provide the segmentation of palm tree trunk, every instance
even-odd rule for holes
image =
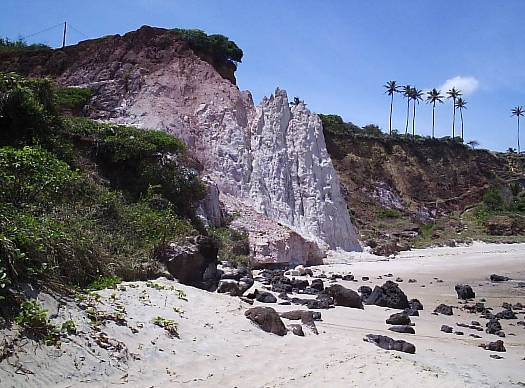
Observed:
[[[432,124],[432,138],[434,139],[435,120],[435,101],[433,104]]]
[[[413,114],[412,127],[412,131],[413,139],[415,136],[415,127],[416,109],[416,101],[414,101],[413,104]]]
[[[392,122],[393,104],[393,97],[394,95],[392,93],[391,100],[390,109],[389,126],[389,130],[391,136],[392,134]]]
[[[410,100],[408,97],[407,100],[407,113],[406,122],[405,135],[409,134],[408,133],[409,119],[409,117]]]
[[[455,103],[455,98],[453,101],[453,115],[452,132],[452,140],[454,140],[455,136],[455,110],[456,112]]]
[[[460,109],[461,125],[461,140],[463,144],[464,141],[464,127],[463,120],[462,109]]]
[[[518,155],[520,152],[520,118],[518,114],[518,137],[517,141],[518,140],[517,144],[518,146]]]

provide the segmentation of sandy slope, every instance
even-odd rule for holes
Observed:
[[[478,347],[479,342],[495,341],[498,337],[481,332],[482,340],[469,337],[473,330],[455,327],[455,322],[487,321],[476,316],[456,309],[453,317],[431,315],[432,309],[440,303],[459,305],[453,287],[458,282],[466,282],[497,311],[503,301],[525,303],[525,288],[515,288],[516,281],[492,285],[486,278],[494,272],[525,281],[525,245],[494,245],[476,244],[469,247],[418,250],[404,253],[397,260],[348,263],[348,256],[331,257],[332,264],[316,267],[316,271],[353,272],[357,277],[370,276],[370,281],[340,282],[356,290],[361,284],[383,284],[375,277],[389,273],[404,279],[400,286],[410,298],[419,298],[426,308],[419,317],[414,317],[416,335],[390,333],[384,321],[394,310],[366,305],[364,311],[340,307],[322,311],[323,321],[317,323],[320,334],[315,336],[305,328],[306,337],[288,336],[280,337],[263,332],[249,322],[243,315],[248,305],[236,298],[204,292],[193,288],[175,284],[176,288],[185,291],[187,301],[180,299],[175,291],[170,289],[175,283],[162,279],[155,282],[166,287],[160,290],[139,282],[126,286],[125,291],[104,290],[97,309],[110,310],[120,303],[126,308],[127,326],[118,326],[111,322],[101,327],[102,332],[126,345],[127,351],[107,351],[94,344],[90,349],[86,346],[88,334],[81,334],[73,338],[76,343],[63,344],[61,351],[27,342],[22,348],[27,352],[0,364],[0,386],[66,386],[211,387],[321,387],[381,387],[432,386],[453,387],[514,386],[525,382],[525,328],[515,325],[516,321],[501,321],[507,336],[504,340],[507,351],[501,360],[490,359],[490,353]],[[368,333],[384,334],[415,343],[417,350],[415,355],[385,351],[361,340]],[[179,323],[180,339],[168,337],[165,331],[150,322],[157,316],[173,319]],[[91,333],[82,313],[70,302],[60,309],[58,317],[71,315],[85,333]],[[443,323],[465,332],[463,336],[442,333],[439,329]],[[34,373],[15,373],[18,364]],[[271,305],[280,311],[296,307]],[[407,284],[408,277],[417,279],[417,283]],[[172,307],[184,310],[182,317]],[[139,329],[134,335],[129,327]],[[443,283],[436,283],[435,277],[442,279]],[[523,312],[517,315],[523,321]]]

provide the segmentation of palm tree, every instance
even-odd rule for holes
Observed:
[[[445,96],[441,95],[441,91],[440,91],[435,88],[430,91],[427,92],[427,103],[432,103],[433,105],[432,118],[432,138],[434,138],[435,120],[435,108],[436,102],[443,103],[443,99],[444,97]]]
[[[412,88],[410,85],[406,85],[402,87],[402,91],[403,95],[407,100],[407,111],[406,122],[405,135],[409,134],[408,133],[409,119],[409,113],[410,103]]]
[[[400,88],[396,81],[392,80],[387,82],[384,86],[386,90],[385,93],[389,95],[391,97],[390,106],[389,127],[390,135],[392,135],[392,120],[393,106],[393,102],[394,94],[400,91],[399,88]]]
[[[415,128],[416,108],[416,103],[419,104],[419,101],[423,100],[422,99],[423,91],[416,88],[412,88],[410,95],[411,100],[413,100],[413,109],[412,130],[412,134],[414,138],[415,136]]]
[[[458,90],[454,87],[453,87],[448,91],[447,92],[449,100],[451,97],[453,100],[453,114],[452,133],[452,138],[454,141],[455,135],[455,121],[456,103],[456,99],[460,97],[462,95],[461,91]]]
[[[464,142],[464,128],[463,117],[462,113],[463,109],[467,109],[466,106],[467,103],[463,98],[459,97],[456,102],[455,105],[456,108],[460,110],[461,122],[461,141]]]
[[[517,106],[511,111],[512,115],[517,117],[517,123],[518,133],[517,143],[518,153],[520,153],[520,116],[523,116],[525,112],[524,108],[521,106]]]

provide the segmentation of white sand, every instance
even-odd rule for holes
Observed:
[[[472,387],[517,386],[525,381],[525,328],[515,325],[516,320],[500,320],[507,337],[503,339],[508,352],[499,354],[505,358],[498,361],[489,357],[491,353],[477,346],[483,342],[495,341],[500,337],[455,326],[456,322],[468,323],[476,319],[484,326],[485,320],[456,308],[452,317],[431,315],[434,307],[441,303],[459,305],[453,286],[459,282],[470,283],[479,298],[486,298],[488,306],[498,312],[503,301],[525,303],[525,288],[515,288],[516,282],[490,283],[487,278],[493,272],[525,281],[525,245],[490,245],[477,243],[470,247],[425,249],[406,252],[395,260],[349,263],[343,256],[331,257],[340,264],[320,265],[317,270],[355,274],[359,281],[340,283],[355,290],[362,284],[373,286],[388,279],[377,280],[377,276],[391,273],[404,279],[400,286],[410,298],[418,298],[426,307],[419,317],[414,317],[416,335],[394,333],[387,330],[385,319],[396,310],[366,305],[364,311],[341,307],[322,311],[323,322],[317,322],[320,335],[314,335],[305,328],[306,337],[298,337],[291,334],[281,337],[263,332],[244,317],[244,311],[250,306],[236,298],[174,284],[186,292],[188,301],[180,300],[173,291],[152,289],[140,281],[137,288],[127,287],[126,291],[104,290],[101,308],[111,309],[111,293],[126,307],[128,326],[142,327],[136,335],[127,328],[108,323],[101,331],[127,345],[128,357],[119,362],[107,352],[95,345],[89,352],[75,344],[64,344],[60,352],[26,343],[27,354],[20,354],[18,361],[10,359],[12,365],[22,364],[34,374],[14,373],[15,367],[0,362],[0,386],[72,386],[205,387],[432,387]],[[383,350],[361,339],[368,333],[382,334],[414,343],[417,349],[415,355]],[[180,339],[169,338],[163,330],[150,324],[155,315],[173,319],[179,323]],[[440,332],[441,324],[447,324],[466,333],[462,336]],[[270,304],[279,311],[297,309],[299,306],[280,306]],[[81,320],[80,313],[69,305],[75,320]],[[174,306],[184,310],[183,318],[173,311]],[[171,286],[175,283],[158,279],[155,283]],[[483,339],[468,337],[470,333],[481,334]],[[362,282],[360,276],[370,276],[370,281]],[[417,279],[417,283],[407,284],[409,278]],[[519,320],[523,320],[523,312],[517,312]],[[442,279],[443,283],[436,283],[434,277]],[[75,341],[82,343],[82,333]],[[88,333],[87,325],[79,324]]]

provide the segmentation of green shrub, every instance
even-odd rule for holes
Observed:
[[[57,124],[54,110],[52,84],[49,79],[25,79],[13,73],[0,73],[0,145],[28,145],[43,141],[55,131]]]
[[[249,234],[225,227],[213,227],[207,232],[217,240],[219,248],[218,256],[220,260],[224,260],[229,261],[235,264],[249,265],[249,246],[248,235]]]
[[[92,95],[91,90],[87,88],[69,87],[67,88],[59,88],[56,92],[55,98],[57,107],[61,110],[67,110],[78,111],[82,109],[89,101]]]
[[[46,310],[36,301],[26,301],[21,304],[19,313],[15,318],[15,322],[21,327],[23,328],[26,334],[32,336],[35,340],[40,340],[44,339],[47,345],[57,344],[59,337],[59,332],[55,326],[49,323]]]
[[[224,36],[219,34],[207,35],[204,31],[196,29],[172,29],[185,41],[186,41],[195,53],[200,56],[210,56],[214,61],[221,62],[229,61],[242,62],[243,52],[235,43]]]
[[[72,320],[68,320],[64,322],[63,322],[61,327],[61,331],[66,333],[69,334],[76,334],[77,332],[77,330],[75,322]]]
[[[500,191],[499,188],[489,188],[485,193],[483,197],[483,202],[487,208],[487,209],[495,211],[499,210],[503,210],[504,206],[504,201]]]
[[[94,291],[106,289],[116,289],[116,286],[122,282],[121,278],[117,276],[100,276],[100,277],[93,281],[88,287],[88,289]]]
[[[35,44],[27,44],[26,40],[20,39],[14,41],[7,38],[0,38],[0,53],[4,53],[30,51],[51,50],[51,47],[47,45],[39,43]]]
[[[25,147],[20,149],[9,147],[0,147],[0,202],[9,203],[15,206],[26,205],[30,203],[37,203],[41,205],[47,205],[62,200],[66,195],[71,194],[79,179],[79,175],[71,170],[67,164],[59,160],[47,151],[37,147]]]
[[[124,126],[96,123],[90,120],[78,118],[72,118],[65,121],[69,132],[77,141],[87,142],[94,145],[90,148],[93,152],[90,156],[98,162],[103,174],[108,177],[115,188],[124,190],[135,198],[145,197],[152,186],[154,191],[172,203],[179,214],[190,217],[193,212],[195,203],[204,197],[205,191],[196,171],[184,166],[186,161],[185,156],[186,147],[179,139],[162,131],[144,130]]]
[[[396,219],[401,217],[401,213],[399,210],[395,209],[381,209],[379,213],[379,217],[385,219]]]

